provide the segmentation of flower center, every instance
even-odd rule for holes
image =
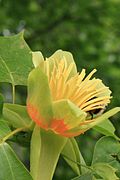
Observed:
[[[110,96],[111,92],[108,87],[105,86],[100,79],[96,79],[96,78],[91,79],[92,75],[96,72],[96,68],[86,77],[85,69],[82,70],[81,73],[76,73],[73,77],[72,72],[71,74],[74,64],[75,63],[72,63],[68,65],[66,59],[64,58],[57,63],[54,60],[53,70],[52,68],[52,72],[50,75],[50,67],[49,62],[47,59],[45,62],[45,70],[48,77],[49,84],[53,100],[54,101],[56,101],[62,99],[68,99],[75,104],[82,110],[86,112],[97,109],[101,109],[105,107],[110,101]]]

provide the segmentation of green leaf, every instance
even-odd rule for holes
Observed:
[[[23,164],[19,160],[12,149],[11,148],[7,143],[3,143],[1,144],[0,145],[0,179],[3,180],[32,180],[32,178],[29,173],[28,171]]]
[[[68,164],[73,170],[77,175],[88,173],[89,169],[88,169],[83,157],[80,151],[77,143],[75,139],[76,138],[69,138],[63,149],[61,154],[62,154],[63,157]]]
[[[9,124],[15,128],[25,127],[27,128],[31,126],[32,125],[32,121],[29,116],[26,109],[26,106],[19,105],[15,104],[4,104],[3,111],[3,117]]]
[[[30,172],[34,180],[38,180],[38,177],[40,177],[40,157],[41,143],[40,128],[40,127],[36,125],[33,131],[33,132],[31,140],[30,155]]]
[[[111,137],[107,136],[109,137],[103,137],[96,143],[93,156],[92,165],[98,163],[107,163],[116,169],[117,169],[117,173],[119,176],[120,178],[120,145],[119,140],[118,142],[115,138]]]
[[[2,94],[0,94],[0,118],[2,115],[3,107],[4,99]]]
[[[80,151],[80,157],[81,167],[80,165],[81,170],[81,174],[84,174],[88,172],[89,170],[83,157]]]
[[[53,118],[52,105],[52,98],[50,92],[48,81],[48,80],[47,76],[43,73],[40,67],[38,67],[31,71],[30,75],[29,73],[28,82],[28,97],[27,102],[28,110],[29,114],[33,120],[36,120],[37,117],[37,120],[38,124],[41,119],[43,124],[48,124],[50,123],[52,118]],[[34,111],[36,112],[35,114],[33,113]]]
[[[112,136],[117,139],[120,139],[114,134],[115,132],[115,128],[111,122],[109,121],[111,120],[105,120],[105,121],[97,125],[92,129],[94,129],[100,133],[107,136]]]
[[[30,49],[26,43],[23,38],[23,32],[13,36],[5,37],[0,37],[0,82],[6,82],[10,83],[15,86],[16,85],[26,85],[27,83],[27,78],[29,73],[33,67],[32,60],[32,54]]]
[[[119,179],[116,175],[115,173],[116,171],[117,170],[108,164],[106,163],[97,163],[92,166],[95,171],[95,173],[105,180],[118,180]]]
[[[91,173],[87,173],[85,174],[80,176],[72,179],[73,180],[96,180],[94,179],[93,178],[93,174]]]
[[[79,148],[75,139],[73,138],[69,138],[67,142],[62,151],[62,153],[61,153],[63,157],[71,168],[72,168],[77,175],[80,175],[81,174],[80,169],[81,171],[80,167],[81,159],[80,161],[80,156],[81,156]]]
[[[61,152],[67,141],[67,138],[60,136],[56,134],[51,131],[45,131],[41,129],[41,144],[40,159],[40,163],[39,168],[40,166],[39,173],[40,177],[38,177],[38,180],[40,179],[43,180],[52,180],[53,175],[59,158]],[[36,148],[35,146],[34,148]]]
[[[0,120],[0,138],[3,138],[4,137],[11,132],[11,130],[8,125],[7,122],[1,119]]]
[[[14,133],[14,137],[13,135],[9,140],[10,141],[15,142],[21,146],[26,147],[30,147],[30,143],[32,132],[31,131],[27,131],[23,130],[25,131],[21,131],[15,134]]]

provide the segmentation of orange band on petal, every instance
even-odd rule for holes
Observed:
[[[65,124],[64,119],[59,120],[53,119],[50,126],[48,126],[48,124],[43,123],[45,122],[44,118],[42,118],[38,112],[37,108],[29,103],[27,103],[27,109],[28,113],[31,118],[37,125],[46,130],[50,130],[50,129],[56,133],[62,135],[60,136],[69,137],[74,137],[84,133],[85,131],[86,130],[82,130],[78,132],[69,132],[70,128],[69,130],[69,127]],[[94,119],[90,121],[86,121],[80,124],[80,125],[84,125],[94,121]]]
[[[48,125],[43,123],[45,122],[44,118],[42,118],[38,112],[37,108],[36,108],[32,105],[29,103],[27,103],[27,109],[28,113],[31,118],[36,124],[42,128],[47,130],[48,129]]]
[[[50,127],[46,124],[43,123],[45,122],[44,118],[42,118],[38,112],[37,108],[29,103],[27,103],[27,110],[29,115],[34,122],[39,126],[44,129],[48,130],[50,129],[58,134],[62,134],[60,135],[64,134],[64,131],[65,133],[68,129],[67,125],[64,123],[64,120],[53,120],[50,126]]]
[[[68,128],[66,124],[65,124],[63,119],[61,120],[53,120],[51,124],[50,129],[56,132],[57,133],[61,134],[68,130]]]

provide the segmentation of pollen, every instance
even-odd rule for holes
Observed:
[[[69,65],[64,57],[59,61],[53,61],[53,65],[51,75],[50,72],[50,63],[48,60],[44,61],[45,65],[45,71],[48,77],[49,85],[53,101],[57,101],[61,99],[68,99],[76,105],[82,110],[85,112],[101,108],[103,108],[109,103],[111,98],[110,96],[111,92],[108,87],[105,86],[100,79],[92,78],[93,74],[97,71],[94,68],[87,77],[85,69],[82,70],[81,73],[77,73],[73,76],[72,72],[74,64],[75,63],[70,63]]]

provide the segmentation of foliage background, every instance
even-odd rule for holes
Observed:
[[[120,106],[120,19],[120,0],[75,0],[77,1],[71,0],[66,1],[60,0],[22,0],[18,1],[10,0],[0,0],[0,35],[5,36],[13,35],[25,29],[25,38],[28,44],[32,50],[40,50],[45,56],[49,56],[53,53],[58,49],[61,49],[69,51],[73,53],[79,71],[83,68],[87,69],[87,74],[94,68],[98,69],[96,76],[102,79],[107,86],[109,86],[113,93],[112,94],[113,98],[109,108]],[[94,145],[96,141],[100,136],[99,134],[92,130],[77,138],[82,152],[88,164],[90,163],[93,149]],[[68,168],[64,161],[61,158],[56,173],[54,180],[61,179],[65,180],[69,179],[74,176],[74,175],[70,168]],[[18,102],[24,104],[26,95],[26,87],[17,87],[18,97]],[[120,137],[120,131],[118,118],[119,113],[112,118],[112,122],[113,122],[116,128],[116,132]],[[6,101],[10,101],[10,97],[9,92],[10,88],[4,84],[3,89],[4,93],[6,97]]]

